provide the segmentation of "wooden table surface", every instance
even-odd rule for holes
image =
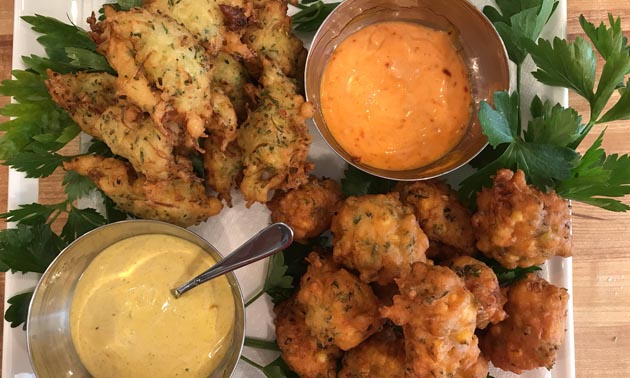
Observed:
[[[588,378],[630,377],[630,213],[613,213],[577,203],[574,207],[573,299],[575,316],[576,365],[577,377]],[[592,22],[605,20],[608,12],[621,17],[625,34],[630,36],[630,3],[626,0],[568,0],[568,38],[573,39],[582,33],[578,20],[578,15],[583,14]],[[13,10],[13,0],[0,0],[0,79],[9,78],[11,66]],[[607,152],[630,153],[630,121],[609,124],[604,146]],[[55,175],[40,183],[40,201],[53,202],[62,197],[60,177]],[[7,167],[0,167],[0,212],[5,212],[7,197]],[[583,114],[588,114],[587,104],[572,95],[569,103]],[[0,274],[0,283],[3,293],[4,275]],[[0,106],[7,102],[8,98],[0,98]],[[584,146],[590,145],[591,138],[584,141]],[[592,135],[598,134],[598,130],[593,130]],[[0,222],[0,229],[5,226]]]

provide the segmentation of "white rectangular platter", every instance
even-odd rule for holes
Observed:
[[[49,16],[87,28],[86,18],[100,7],[104,0],[15,0],[13,63],[14,70],[23,68],[21,56],[35,54],[44,55],[43,49],[36,41],[37,36],[20,17],[24,15],[39,14]],[[205,238],[224,254],[235,248],[269,223],[269,214],[265,206],[257,204],[247,210],[239,194],[235,194],[234,207],[191,229]],[[30,365],[26,347],[25,332],[20,328],[13,329],[4,321],[2,378],[21,378],[34,377]],[[556,364],[551,372],[541,369],[522,374],[522,378],[575,378],[575,373],[572,302],[570,302],[567,323],[567,331],[565,341],[559,352]],[[315,174],[340,179],[346,164],[329,148],[311,124],[310,130],[313,140],[309,158],[316,163]],[[246,335],[269,339],[273,338],[271,303],[265,297],[247,308]],[[9,191],[8,206],[10,210],[21,204],[37,202],[38,188],[37,180],[24,178],[19,172],[11,171],[9,175]],[[523,76],[522,102],[528,104],[534,95],[567,105],[568,101],[567,90],[545,87],[535,81],[529,74]],[[572,295],[572,274],[571,259],[553,258],[543,268],[543,276],[556,285],[567,288]],[[238,270],[236,274],[246,299],[262,286],[266,269],[266,260]],[[23,275],[6,273],[5,300],[18,293],[33,289],[39,276],[32,274]],[[542,35],[546,38],[566,35],[566,14],[567,0],[560,0],[560,5]],[[237,378],[253,377],[263,377],[262,373],[241,362],[233,376]],[[276,355],[245,348],[244,353],[257,362],[265,364],[271,361]],[[517,375],[492,370],[494,378],[513,378]],[[480,8],[493,2],[486,0],[470,1]],[[522,72],[529,73],[532,69],[529,59]],[[89,206],[91,201],[87,199],[82,205]],[[5,310],[8,305],[5,301]]]

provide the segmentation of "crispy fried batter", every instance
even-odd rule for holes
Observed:
[[[292,33],[291,19],[287,14],[287,2],[282,0],[269,0],[255,3],[254,16],[257,22],[250,22],[242,40],[255,52],[260,59],[254,59],[248,60],[250,71],[256,75],[265,68],[260,66],[260,62],[269,59],[279,67],[287,77],[298,78],[305,60],[306,53],[302,41]]]
[[[492,188],[484,188],[477,196],[478,209],[472,220],[477,238],[477,247],[487,256],[493,258],[506,268],[525,267],[541,264],[554,255],[566,257],[571,256],[570,213],[567,203],[553,191],[543,193],[532,186],[527,185],[523,171],[519,170],[515,173],[506,169],[497,171]]]
[[[66,170],[73,170],[82,175],[88,177],[109,197],[113,200],[120,209],[142,218],[165,221],[185,227],[200,223],[209,217],[218,214],[222,207],[221,203],[218,199],[206,196],[204,186],[197,181],[181,179],[175,179],[166,181],[148,182],[144,176],[135,174],[130,165],[117,159],[91,155],[83,155],[63,164]]]
[[[466,368],[457,371],[453,378],[488,378],[488,360],[480,352],[478,359],[473,364]]]
[[[477,328],[482,329],[486,328],[489,323],[496,324],[504,320],[506,316],[503,306],[507,300],[500,287],[497,277],[491,268],[482,262],[471,257],[467,256],[459,256],[445,261],[441,264],[448,267],[454,271],[463,279],[467,288],[475,297],[479,305],[479,310],[477,314]]]
[[[247,115],[247,98],[245,90],[245,86],[250,80],[248,73],[243,64],[242,64],[230,54],[224,52],[220,52],[210,60],[214,67],[214,74],[212,84],[220,88],[227,95],[231,102],[237,115],[239,120],[244,120]]]
[[[452,257],[449,253],[472,255],[475,251],[475,240],[471,222],[471,212],[461,204],[457,198],[457,194],[446,183],[438,181],[418,181],[397,184],[394,190],[400,193],[400,197],[402,202],[413,207],[420,226],[427,235],[431,243],[438,242],[443,244],[446,248],[430,249],[431,252],[442,252],[438,255],[428,254],[428,258],[445,258]]]
[[[386,195],[369,195],[347,198],[333,218],[331,229],[334,236],[334,257],[335,261],[350,269],[356,269],[360,274],[361,280],[365,282],[376,282],[383,285],[393,282],[395,278],[403,277],[410,273],[412,263],[426,261],[425,252],[428,246],[428,239],[419,226],[411,208],[402,204],[398,198],[398,193],[390,193]]]
[[[192,165],[189,159],[175,156],[173,149],[175,141],[159,132],[151,119],[138,112],[135,107],[128,107],[114,106],[106,109],[93,127],[100,132],[100,137],[110,148],[113,153],[129,160],[135,171],[145,176],[147,180],[152,181],[166,180],[173,177],[188,178],[192,177]]]
[[[338,268],[330,258],[322,258],[314,252],[308,255],[307,260],[310,264],[305,275],[301,278],[301,286],[296,299],[306,310],[306,323],[314,337],[323,345],[329,345],[333,344],[345,351],[355,347],[381,328],[382,322],[378,314],[377,299],[369,285],[362,282],[355,276],[343,268]]]
[[[530,272],[524,279],[513,284],[508,290],[508,299],[505,309],[508,315],[507,319],[498,324],[490,326],[487,333],[481,338],[481,348],[495,366],[519,374],[523,371],[541,367],[551,369],[555,361],[557,351],[564,339],[567,310],[568,296],[566,289],[557,287]]]
[[[301,242],[305,242],[310,238],[318,236],[330,227],[333,214],[342,200],[341,188],[336,181],[329,179],[319,179],[312,175],[308,182],[298,188],[285,192],[277,190],[271,201],[266,204],[271,211],[271,218],[273,222],[285,222],[294,230],[294,240]]]
[[[302,378],[336,378],[337,361],[341,356],[341,351],[335,345],[323,346],[311,334],[305,322],[305,312],[294,297],[279,304],[274,307],[275,318],[274,323],[277,343],[282,353],[282,357],[289,367]]]
[[[54,102],[67,112],[83,131],[96,138],[100,138],[100,131],[95,128],[95,124],[98,120],[101,114],[109,107],[115,105],[118,99],[116,95],[115,84],[116,77],[106,73],[85,73],[63,74],[56,73],[49,69],[47,71],[48,79],[45,83]]]
[[[206,128],[219,136],[224,148],[235,136],[237,122],[233,107],[230,102],[220,89],[211,87],[212,72],[206,52],[195,40],[188,30],[169,17],[154,14],[145,9],[139,8],[118,12],[111,7],[105,7],[105,19],[97,24],[94,18],[90,20],[93,32],[90,34],[97,44],[98,51],[104,54],[112,66],[118,73],[116,84],[119,94],[126,95],[129,101],[152,115],[154,121],[164,134],[168,134],[167,124],[174,122],[184,125],[188,136],[186,140],[189,147],[197,147],[197,138],[205,135]]]
[[[258,107],[249,116],[238,132],[238,142],[244,153],[244,176],[240,189],[249,206],[255,201],[265,203],[269,200],[269,191],[273,189],[294,189],[308,181],[308,173],[312,168],[312,163],[306,162],[309,147],[311,140],[305,123],[305,119],[312,116],[312,106],[304,101],[303,97],[297,94],[295,84],[270,62],[265,60],[262,81],[263,88]]]
[[[401,294],[394,297],[394,305],[390,307],[382,307],[380,311],[382,316],[389,318],[395,323],[402,326],[405,340],[407,378],[424,378],[428,377],[447,378],[460,375],[478,361],[479,351],[477,344],[477,338],[474,333],[476,320],[477,308],[473,295],[465,288],[464,283],[454,272],[447,268],[420,263],[416,263],[407,277],[396,280]]]
[[[405,368],[404,370],[405,356],[404,341],[402,335],[400,334],[391,327],[386,327],[380,332],[375,334],[355,348],[347,352],[343,359],[343,367],[337,376],[340,378],[405,378]]]
[[[242,42],[234,43],[235,41],[240,39],[245,30],[248,18],[252,15],[252,10],[248,1],[240,0],[180,0],[176,1],[170,0],[144,0],[144,6],[152,12],[169,16],[185,26],[204,46],[212,55],[220,51],[226,51],[230,53],[235,53],[243,57],[252,58],[252,53]],[[229,44],[225,41],[229,39],[233,44]]]
[[[210,188],[218,192],[220,199],[225,200],[228,206],[232,207],[231,198],[231,192],[232,188],[236,187],[238,179],[241,173],[242,165],[242,153],[238,145],[234,142],[228,145],[224,152],[210,139],[206,139],[204,143],[204,165],[206,176],[206,182]]]

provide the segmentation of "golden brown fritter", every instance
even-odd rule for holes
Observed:
[[[231,102],[237,115],[239,120],[244,120],[247,115],[247,98],[245,90],[245,86],[250,80],[248,73],[243,64],[242,64],[230,54],[221,51],[214,57],[210,59],[214,67],[212,84],[220,88],[227,95]]]
[[[330,258],[321,258],[317,253],[313,252],[307,258],[309,265],[306,273],[301,279],[301,285],[297,297],[298,302],[305,307],[306,315],[305,321],[313,336],[323,345],[329,345],[333,344],[345,351],[354,348],[374,333],[380,330],[382,323],[378,313],[378,302],[370,286],[362,282],[355,276],[343,268],[338,268]]]
[[[217,199],[206,195],[203,185],[197,181],[181,179],[174,179],[166,181],[148,182],[144,176],[135,174],[130,165],[117,159],[91,155],[83,155],[63,164],[64,168],[88,177],[109,197],[113,200],[120,209],[145,219],[160,220],[186,227],[200,223],[209,217],[218,214],[222,207],[221,202]]]
[[[404,341],[402,335],[397,332],[391,327],[385,327],[383,330],[373,335],[367,340],[356,347],[348,351],[343,358],[343,366],[337,377],[340,378],[405,378],[405,368],[404,370],[405,356]]]
[[[427,235],[431,243],[438,242],[442,244],[447,248],[430,249],[430,252],[438,252],[438,255],[428,254],[428,258],[445,258],[452,257],[453,253],[471,255],[475,253],[475,239],[471,222],[471,212],[460,203],[457,197],[457,193],[444,182],[430,181],[407,182],[397,184],[394,190],[400,193],[400,198],[403,203],[413,207],[420,226]]]
[[[176,141],[167,137],[159,132],[150,118],[145,116],[134,107],[113,106],[104,111],[95,124],[93,129],[98,130],[100,137],[110,148],[113,153],[129,160],[135,171],[145,176],[148,181],[160,181],[175,177],[188,178],[192,176],[192,165],[189,159],[175,156],[173,149]]]
[[[271,212],[271,218],[273,222],[285,222],[294,230],[294,240],[305,243],[309,238],[317,237],[330,227],[332,217],[342,199],[341,187],[336,181],[329,179],[319,179],[312,175],[308,182],[298,188],[287,191],[276,191],[271,201],[266,204]]]
[[[506,169],[497,171],[492,188],[484,188],[477,196],[478,209],[472,220],[477,238],[477,248],[487,256],[496,260],[503,266],[510,269],[517,267],[528,267],[541,264],[554,255],[566,257],[571,255],[572,245],[570,231],[570,213],[567,203],[553,191],[543,193],[532,186],[527,185],[523,171],[519,170],[515,173]]]
[[[292,33],[291,18],[287,14],[287,2],[282,0],[269,0],[262,2],[255,2],[254,17],[256,21],[250,23],[242,39],[252,51],[256,53],[259,59],[248,60],[250,70],[255,74],[261,71],[260,60],[270,60],[280,68],[284,75],[297,79],[305,61],[306,51],[301,40]]]
[[[241,173],[242,165],[242,153],[236,142],[230,143],[223,152],[212,140],[208,138],[204,143],[205,152],[203,157],[206,176],[206,182],[208,186],[219,194],[219,198],[226,201],[229,207],[232,207],[231,198],[231,192],[232,188],[236,187],[238,179]]]
[[[336,378],[337,361],[341,356],[341,351],[334,345],[322,346],[311,334],[305,322],[305,313],[294,297],[279,304],[274,307],[275,318],[274,323],[277,343],[282,353],[282,357],[289,367],[302,378]]]
[[[93,17],[90,21],[93,31],[91,35],[97,44],[98,51],[104,54],[111,65],[118,73],[116,84],[118,93],[126,96],[129,101],[152,115],[154,121],[164,134],[168,134],[168,124],[173,122],[183,125],[187,135],[186,141],[187,147],[197,147],[197,138],[204,136],[206,128],[219,137],[224,148],[235,136],[237,122],[234,110],[229,100],[220,89],[211,87],[212,71],[206,51],[193,37],[189,31],[170,17],[154,14],[145,9],[139,8],[118,12],[111,7],[105,6],[105,20],[97,23]]]
[[[248,1],[238,0],[180,0],[176,1],[170,0],[143,0],[144,6],[152,12],[167,15],[185,26],[203,45],[212,55],[220,51],[226,51],[230,53],[236,53],[244,57],[251,57],[253,53],[239,40],[247,27],[247,20],[252,14],[251,6]]]
[[[469,369],[478,359],[479,351],[477,338],[474,333],[476,321],[477,305],[472,294],[465,288],[463,280],[448,268],[420,263],[415,263],[409,276],[395,280],[402,294],[394,296],[394,306],[380,308],[381,315],[390,319],[395,323],[403,327],[405,341],[407,378],[424,378],[429,377],[450,378]]]
[[[428,239],[419,226],[411,208],[402,204],[398,198],[398,193],[390,193],[386,195],[369,195],[347,198],[333,218],[331,229],[334,236],[334,245],[333,254],[336,262],[350,269],[356,269],[360,274],[361,280],[365,282],[376,282],[383,285],[393,282],[395,278],[404,277],[410,272],[412,263],[426,261],[425,252],[428,246]]]
[[[503,307],[507,300],[500,287],[497,277],[491,268],[482,262],[471,257],[467,256],[459,256],[445,261],[441,264],[448,267],[463,279],[467,288],[474,296],[478,303],[479,307],[476,320],[477,328],[482,329],[486,328],[489,323],[496,324],[504,320],[506,316]]]
[[[306,161],[311,140],[305,122],[306,118],[312,117],[312,106],[304,101],[303,97],[298,94],[294,83],[269,61],[265,61],[262,82],[263,88],[261,92],[258,107],[249,116],[238,132],[238,142],[244,153],[244,176],[240,188],[249,207],[254,202],[266,203],[269,199],[269,191],[273,189],[294,189],[308,181],[308,173],[312,168],[312,164]]]
[[[505,309],[508,315],[507,319],[498,324],[490,326],[487,333],[483,335],[480,344],[484,353],[496,367],[519,374],[523,371],[541,367],[551,369],[555,362],[557,351],[564,339],[568,299],[567,289],[557,287],[530,272],[524,279],[512,284],[508,292],[508,299]]]
[[[45,83],[54,102],[61,108],[66,111],[85,133],[100,139],[100,131],[94,127],[100,116],[108,107],[115,105],[118,100],[116,94],[115,83],[116,77],[106,73],[85,73],[63,74],[56,73],[50,70],[47,70],[48,79]]]

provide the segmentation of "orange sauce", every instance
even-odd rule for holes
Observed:
[[[347,37],[335,50],[327,63],[320,87],[322,112],[327,125],[336,141],[356,160],[373,167],[390,170],[406,170],[421,167],[436,161],[458,144],[468,127],[471,109],[471,98],[467,69],[448,33],[417,24],[405,22],[384,22],[368,26]]]

